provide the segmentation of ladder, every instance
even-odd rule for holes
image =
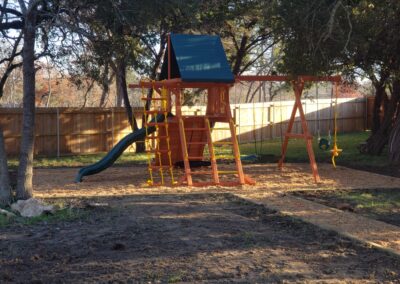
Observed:
[[[218,185],[239,185],[245,184],[245,180],[240,157],[240,153],[234,123],[232,119],[228,120],[229,127],[221,128],[214,128],[214,129],[230,131],[231,137],[230,141],[213,141],[211,136],[212,128],[209,120],[206,116],[204,119],[204,125],[195,128],[191,127],[185,127],[184,120],[181,118],[179,122],[184,163],[185,171],[185,177],[186,181],[189,186],[195,185],[195,186]],[[190,161],[195,160],[202,159],[203,157],[190,156],[188,149],[192,144],[208,144],[209,157],[211,165],[211,171],[195,171],[191,169]],[[215,154],[215,146],[228,146],[232,148],[234,155],[236,167],[236,170],[227,171],[227,170],[222,171],[218,169],[217,161],[219,156]],[[187,141],[187,131],[197,131],[205,133],[206,141],[198,142],[193,142]],[[197,175],[210,175],[213,180],[210,182],[201,182],[193,183],[193,177]],[[223,181],[220,179],[220,175],[233,175],[238,177],[238,181],[232,182]]]
[[[142,100],[147,101],[151,107],[153,101],[153,108],[148,110],[144,106],[144,125],[146,132],[145,141],[148,164],[149,179],[146,183],[150,186],[159,185],[166,185],[165,175],[169,173],[171,185],[175,185],[176,183],[174,177],[173,166],[172,162],[169,131],[167,102],[168,98],[166,89],[161,89],[161,97],[156,97],[152,96],[151,98],[146,97],[142,97]],[[154,171],[158,171],[160,180],[159,184],[154,182],[155,178]],[[168,155],[168,164],[163,164],[162,155]],[[149,127],[155,127],[155,131],[150,134],[149,131]],[[160,128],[164,128],[165,135],[160,135]],[[159,148],[162,143],[165,147],[163,149]],[[157,102],[160,106],[154,106]],[[161,115],[164,119],[159,119]],[[149,121],[150,116],[152,119]]]

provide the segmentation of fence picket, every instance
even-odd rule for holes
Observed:
[[[56,156],[102,152],[110,151],[110,146],[115,145],[119,140],[131,131],[123,108],[87,108],[81,109],[59,108],[38,108],[36,112],[35,154],[45,156]],[[294,101],[273,102],[242,104],[232,105],[232,111],[234,115],[235,121],[238,126],[237,132],[239,143],[250,143],[254,141],[254,137],[265,140],[281,136],[281,127],[284,134]],[[339,105],[338,120],[339,132],[347,132],[362,131],[371,124],[371,107],[373,103],[365,98],[349,99],[342,98],[338,100]],[[0,124],[4,130],[6,150],[10,156],[18,154],[21,135],[22,109],[16,108],[0,108]],[[321,136],[327,135],[329,128],[332,128],[332,118],[333,114],[330,108],[331,103],[329,99],[320,99],[318,102],[319,110],[316,101],[303,101],[306,116],[308,120],[310,130],[316,136],[318,131],[317,110],[319,113],[319,127]],[[181,110],[187,113],[200,115],[205,113],[205,107],[185,107]],[[221,140],[229,138],[227,132],[217,130],[213,132],[213,137]],[[139,125],[141,126],[142,108],[135,108],[134,113]],[[298,119],[297,118],[294,127],[296,131],[300,130]],[[135,147],[129,147],[127,151],[133,152]]]

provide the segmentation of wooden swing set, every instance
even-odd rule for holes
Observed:
[[[257,75],[249,76],[236,76],[236,82],[247,81],[257,81],[262,82],[266,81],[275,82],[290,82],[294,91],[295,99],[287,129],[284,135],[284,139],[282,145],[281,157],[278,163],[278,167],[282,169],[286,155],[289,141],[292,138],[305,140],[309,159],[312,172],[315,182],[320,182],[320,178],[316,161],[312,145],[313,136],[311,134],[309,130],[307,121],[305,117],[304,111],[302,106],[301,99],[304,88],[306,82],[332,82],[335,87],[335,96],[336,100],[334,105],[335,109],[337,105],[338,87],[341,81],[341,76],[299,76],[295,78],[288,76],[272,75],[274,76],[262,75]],[[335,111],[334,124],[334,143],[332,151],[332,162],[335,167],[335,157],[337,157],[342,150],[337,147],[337,126],[336,122],[337,116],[337,111]],[[298,111],[302,129],[302,133],[293,133],[292,131],[297,111]]]
[[[234,77],[230,70],[220,39],[216,36],[190,35],[173,35],[168,36],[168,46],[161,73],[161,81],[141,81],[137,84],[128,85],[134,89],[142,89],[143,99],[149,107],[144,109],[144,126],[146,130],[152,126],[156,131],[146,136],[146,141],[148,157],[149,185],[164,185],[168,174],[171,185],[184,184],[191,186],[223,185],[230,186],[248,184],[255,184],[254,180],[244,174],[242,165],[234,120],[232,116],[229,97],[229,92],[233,84],[244,81],[284,81],[291,82],[295,96],[295,101],[282,147],[282,154],[279,163],[279,169],[283,167],[288,145],[289,139],[294,138],[300,138],[305,140],[311,167],[315,182],[320,181],[312,145],[312,136],[309,131],[301,102],[301,96],[306,82],[328,81],[335,83],[336,89],[340,81],[340,76],[324,77],[302,76],[295,78],[287,76],[238,76]],[[201,89],[207,91],[207,107],[204,115],[183,115],[182,110],[183,93],[188,89]],[[235,170],[220,170],[220,165],[215,149],[217,145],[231,148],[234,156]],[[214,129],[230,131],[230,137],[228,141],[214,141],[211,134]],[[302,130],[301,134],[292,133],[292,129],[297,111],[299,111]],[[207,145],[210,168],[197,170],[194,165],[205,161],[205,151]],[[184,171],[183,178],[177,179],[174,175],[174,168],[178,163],[183,163]],[[195,176],[209,176],[209,181],[194,181]],[[155,182],[154,171],[159,172],[160,182]],[[338,154],[339,149],[334,145],[334,149]],[[218,128],[214,127],[218,123]]]

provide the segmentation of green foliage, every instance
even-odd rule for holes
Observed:
[[[296,75],[301,74],[329,74],[335,72],[339,72],[353,76],[361,71],[365,75],[371,78],[384,69],[398,72],[400,55],[397,51],[400,45],[400,36],[398,32],[400,21],[398,15],[400,11],[400,3],[396,1],[385,1],[371,0],[355,1],[331,0],[313,1],[301,0],[297,1],[285,0],[277,2],[276,7],[277,19],[274,23],[274,31],[282,39],[284,57],[279,69],[283,72]]]
[[[361,133],[342,134],[338,135],[338,147],[344,150],[336,160],[337,164],[341,165],[358,166],[382,167],[390,165],[386,154],[379,156],[364,155],[360,154],[358,148],[359,144],[366,140],[369,136],[369,132],[359,132]],[[281,139],[274,139],[270,141],[257,142],[257,152],[254,143],[244,144],[240,145],[242,155],[250,155],[256,153],[260,155],[275,157],[275,161],[280,157],[281,149]],[[309,162],[304,140],[296,139],[292,139],[289,143],[286,159],[287,162]],[[331,154],[329,150],[327,151],[319,150],[318,141],[315,137],[313,143],[313,148],[317,162],[330,162]],[[274,157],[270,160],[273,161]]]
[[[358,147],[360,143],[366,140],[370,132],[358,132],[360,133],[342,134],[338,135],[338,146],[344,150],[336,161],[339,165],[361,166],[382,167],[388,166],[389,162],[385,153],[380,156],[363,155],[359,153]],[[34,161],[34,167],[39,168],[74,167],[82,167],[96,162],[106,154],[104,153],[73,156],[68,156],[57,158],[36,157]],[[274,139],[262,142],[241,144],[240,149],[243,156],[255,154],[273,157],[267,161],[272,162],[280,157],[281,149],[281,139]],[[287,162],[308,162],[308,157],[304,141],[302,140],[295,139],[290,140],[287,155]],[[147,164],[147,154],[124,153],[116,162],[115,165]],[[319,149],[316,137],[313,142],[313,148],[318,162],[330,162],[330,152]],[[225,147],[216,147],[215,151],[220,159],[233,159],[232,149]],[[9,162],[11,168],[16,168],[17,164],[17,159],[11,158]],[[206,147],[205,154],[208,155]]]
[[[368,192],[357,191],[345,192],[341,192],[339,196],[343,200],[351,202],[353,204],[357,204],[356,208],[372,210],[378,213],[378,212],[383,211],[387,211],[396,208],[400,208],[400,192],[396,191],[390,191],[380,190],[382,191]]]
[[[96,154],[91,154],[71,156],[64,156],[59,158],[55,157],[36,157],[34,160],[34,167],[39,168],[45,168],[68,167],[80,167],[95,163],[96,162],[103,158],[106,153],[98,153]],[[134,163],[137,164],[143,164],[147,162],[147,155],[144,153],[137,154],[131,153],[124,153],[115,163],[115,165],[126,165]],[[15,158],[10,158],[9,161],[10,168],[16,168],[18,164],[18,160]]]
[[[351,31],[351,24],[346,20],[347,14],[347,9],[341,6],[336,7],[337,1],[330,0],[312,1],[302,0],[298,1],[284,0],[276,3],[276,20],[274,23],[274,31],[280,39],[282,43],[283,60],[278,67],[280,72],[295,75],[311,75],[328,74],[339,70],[341,61],[337,60],[346,52],[347,38]]]
[[[238,76],[252,67],[266,73],[270,70],[264,70],[267,65],[264,61],[265,54],[273,52],[271,50],[274,43],[274,36],[271,29],[274,16],[272,11],[273,3],[259,0],[246,1],[232,0],[216,0],[214,1],[203,1],[199,16],[199,23],[197,30],[202,33],[212,33],[221,36],[229,60],[231,64],[233,73]]]

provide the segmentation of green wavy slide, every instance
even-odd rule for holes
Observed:
[[[95,163],[91,165],[81,168],[78,173],[75,180],[78,183],[82,181],[83,177],[96,174],[106,169],[114,164],[114,163],[131,144],[135,142],[144,140],[146,136],[146,131],[145,127],[127,135],[116,144],[102,159]],[[162,113],[155,118],[153,118],[151,122],[163,122],[165,117]],[[156,130],[156,126],[152,126],[147,128],[147,134],[151,134]]]

